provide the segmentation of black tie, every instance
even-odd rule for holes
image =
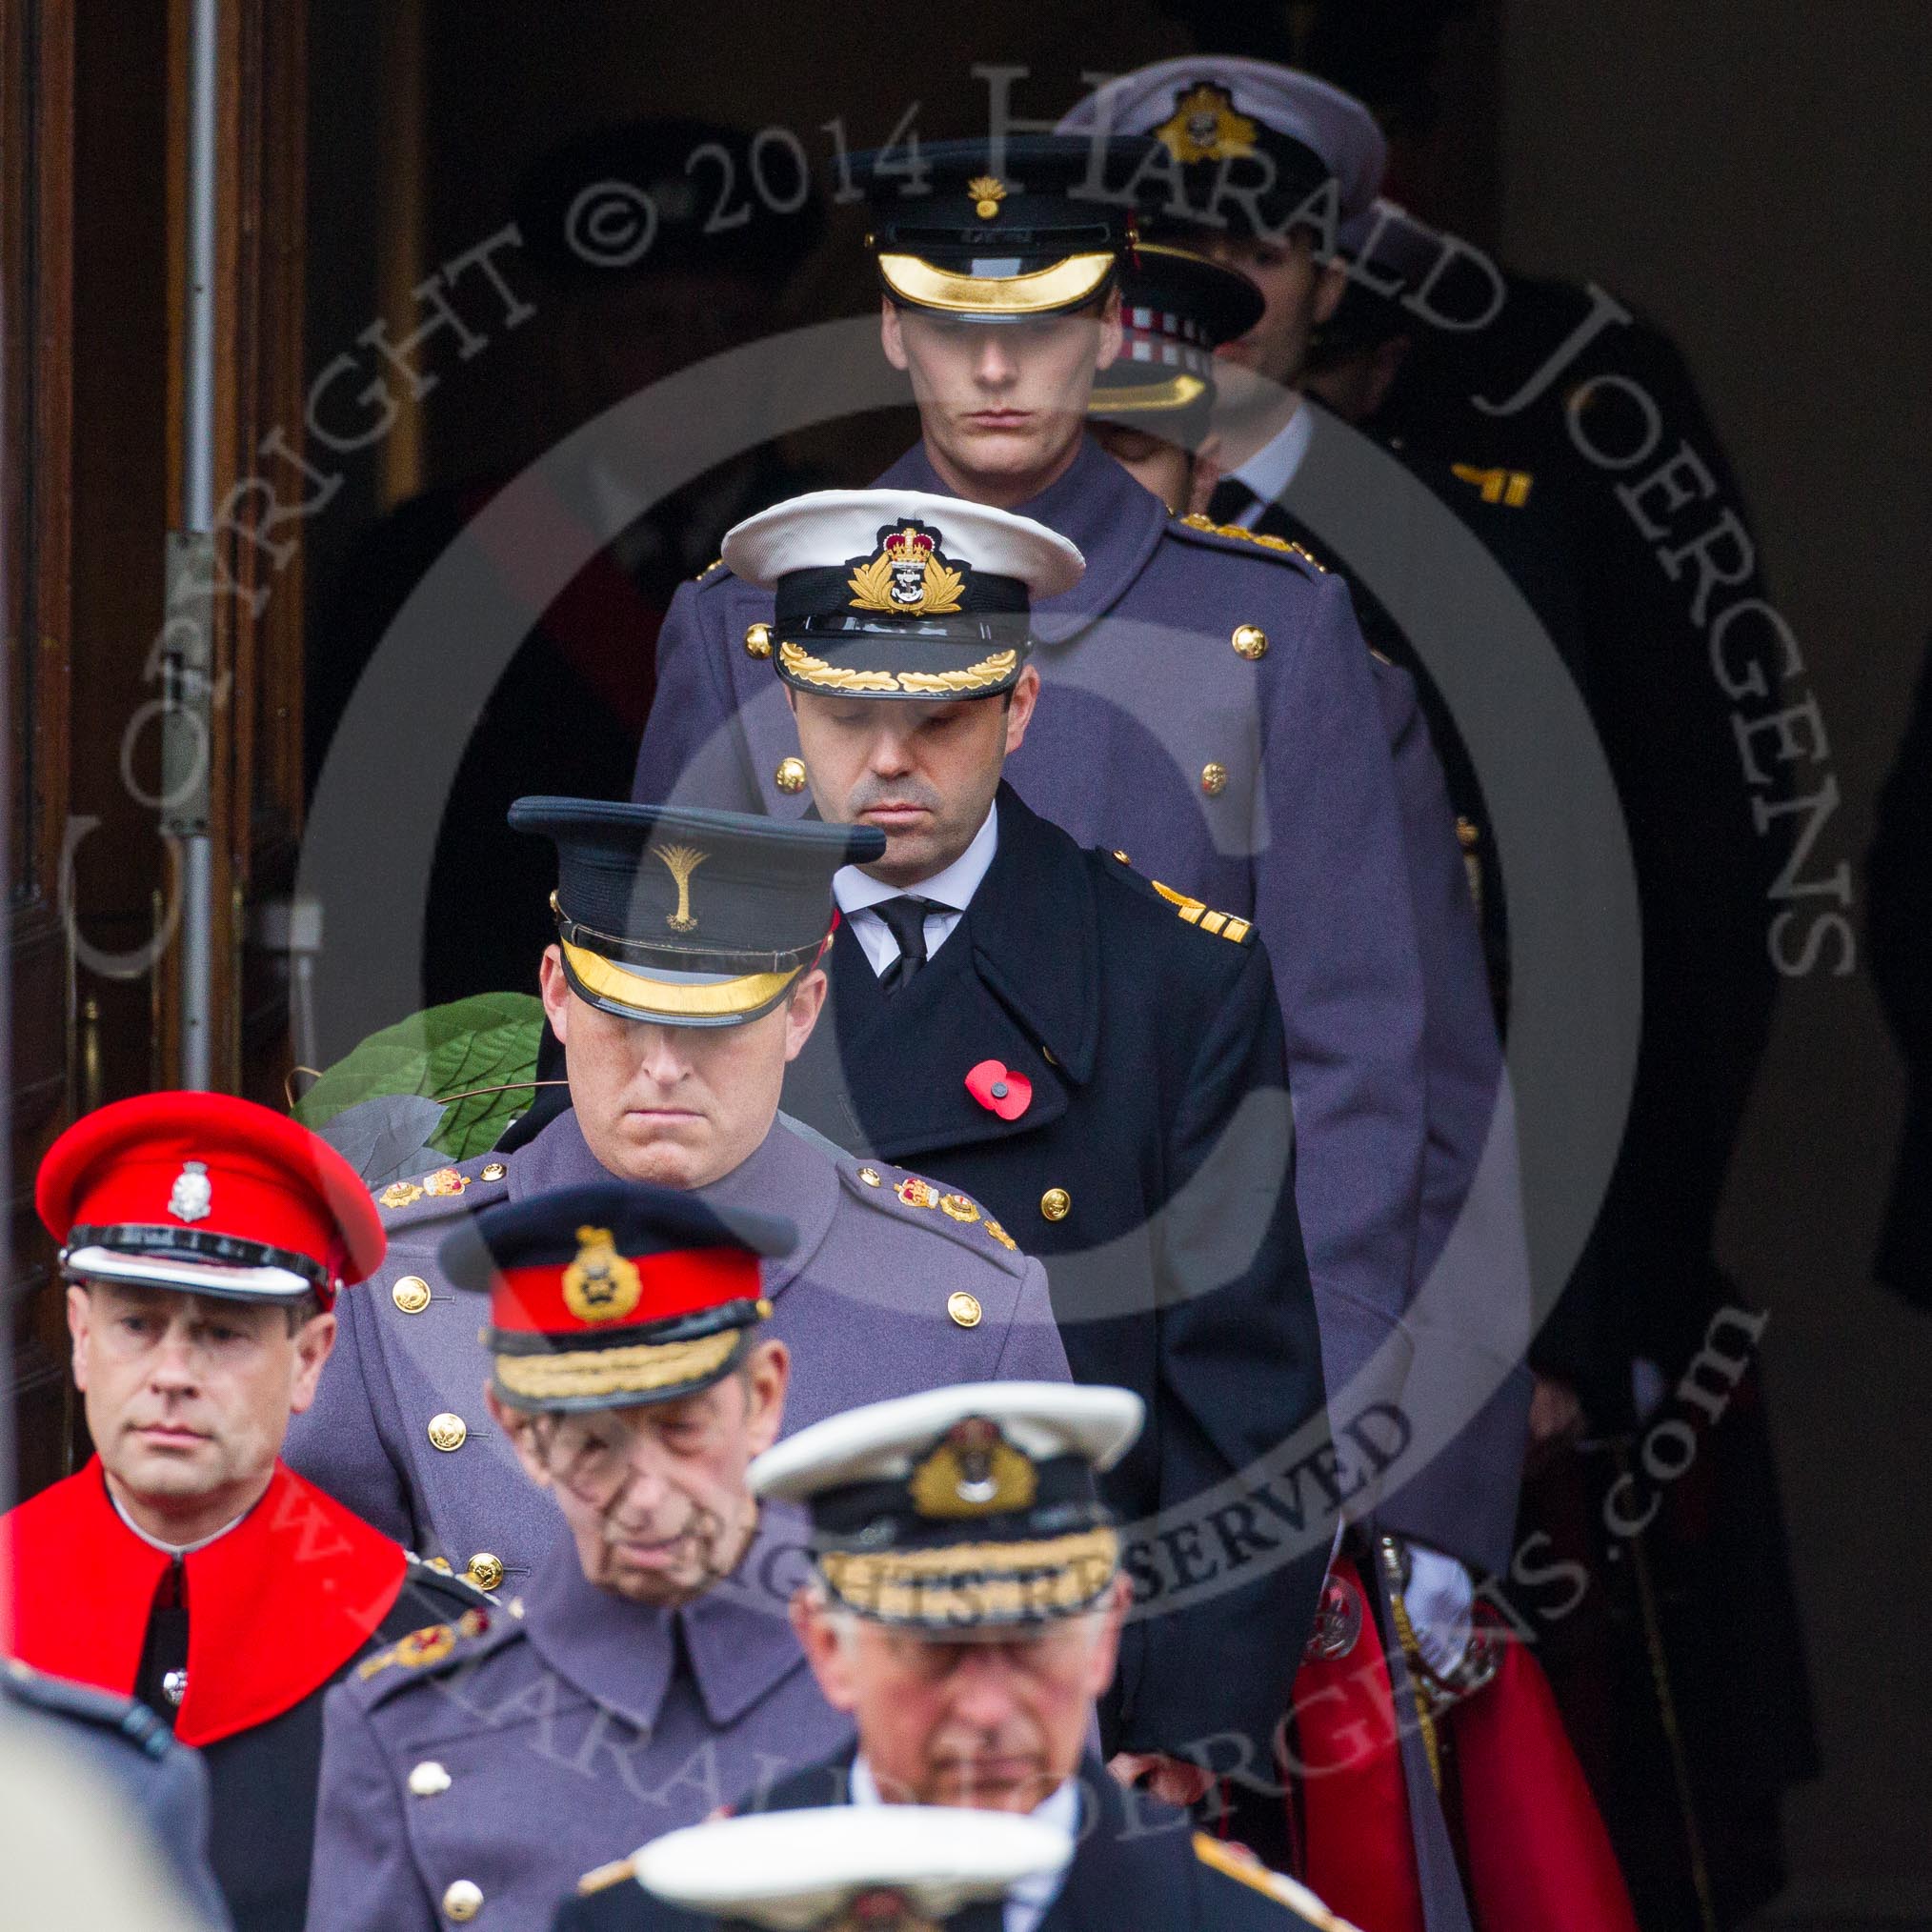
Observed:
[[[880,978],[882,990],[889,996],[897,993],[927,961],[928,956],[923,925],[928,915],[951,910],[936,902],[906,894],[878,902],[872,909],[883,921],[898,944],[898,956],[889,964]]]
[[[1206,513],[1213,522],[1223,524],[1241,522],[1252,511],[1260,499],[1238,477],[1231,475],[1222,478],[1216,486],[1210,497]]]

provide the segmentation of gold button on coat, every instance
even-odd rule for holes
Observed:
[[[795,794],[803,790],[807,781],[807,771],[801,758],[795,756],[788,756],[781,761],[775,770],[775,780],[779,790],[788,794]]]
[[[492,1552],[482,1551],[473,1555],[470,1560],[466,1573],[468,1580],[478,1588],[485,1591],[493,1591],[499,1587],[505,1577],[505,1566],[500,1559]]]
[[[425,1278],[410,1274],[397,1278],[391,1290],[393,1304],[402,1314],[414,1315],[424,1312],[433,1298]]]
[[[858,1177],[865,1185],[875,1188],[881,1185],[881,1177],[877,1170],[869,1166],[858,1169]]]
[[[467,1439],[467,1425],[461,1417],[452,1412],[444,1412],[433,1417],[427,1427],[427,1434],[432,1446],[441,1452],[453,1452],[460,1448]]]
[[[956,1292],[950,1296],[947,1304],[948,1314],[958,1326],[969,1329],[976,1326],[982,1318],[981,1303],[972,1294],[963,1292]]]
[[[1071,1197],[1064,1188],[1056,1187],[1048,1190],[1042,1195],[1039,1205],[1042,1216],[1050,1221],[1057,1222],[1066,1218],[1071,1207]]]
[[[766,623],[758,622],[749,626],[744,633],[744,648],[748,655],[759,659],[769,658],[772,654],[772,647],[770,628]]]
[[[1231,640],[1234,650],[1244,658],[1255,661],[1265,655],[1270,644],[1264,631],[1256,626],[1243,624],[1234,630]]]
[[[1218,762],[1210,762],[1203,767],[1200,780],[1202,792],[1211,796],[1219,795],[1225,789],[1228,775],[1225,766]]]
[[[487,1183],[500,1181],[507,1177],[507,1166],[502,1161],[491,1161],[481,1171],[480,1178]]]
[[[429,1798],[442,1794],[451,1788],[453,1781],[445,1766],[436,1761],[424,1761],[414,1765],[409,1774],[408,1786],[411,1793],[419,1798]]]
[[[446,1916],[454,1922],[467,1922],[477,1915],[484,1902],[484,1896],[479,1886],[468,1880],[459,1880],[453,1882],[445,1891],[442,1898],[442,1908]]]

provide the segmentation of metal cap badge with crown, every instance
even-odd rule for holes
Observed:
[[[439,1249],[439,1262],[453,1286],[490,1297],[485,1340],[493,1359],[493,1386],[500,1400],[519,1409],[557,1412],[661,1402],[695,1393],[723,1378],[742,1359],[770,1306],[762,1295],[760,1261],[789,1252],[796,1237],[791,1224],[775,1217],[735,1213],[729,1222],[691,1194],[637,1183],[606,1181],[500,1202],[452,1231]]]
[[[1130,1390],[1043,1383],[991,1382],[928,1392],[833,1416],[757,1458],[749,1476],[754,1494],[806,1503],[812,1520],[812,1555],[819,1583],[835,1601],[873,1620],[954,1634],[1043,1622],[1092,1609],[1104,1599],[1119,1568],[1119,1539],[1096,1479],[1126,1452],[1140,1430],[1144,1405]]]
[[[997,695],[1016,683],[1032,648],[1030,616],[1033,600],[1060,594],[1078,580],[1085,564],[1073,543],[1031,519],[1004,511],[916,491],[821,491],[788,500],[735,527],[724,539],[724,561],[738,576],[774,592],[775,667],[782,681],[808,694],[938,700]]]

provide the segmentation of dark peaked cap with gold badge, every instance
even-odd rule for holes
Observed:
[[[1081,1612],[1098,1603],[1118,1570],[1119,1543],[1112,1514],[1099,1498],[1095,1474],[1111,1467],[1138,1437],[1145,1413],[1141,1398],[1125,1388],[1024,1382],[992,1382],[922,1393],[834,1415],[783,1441],[753,1462],[748,1480],[755,1496],[806,1503],[811,1516],[814,1565],[835,1601],[873,1620],[954,1634],[1038,1622]]]
[[[782,680],[809,694],[942,700],[995,695],[1014,686],[1031,651],[1030,602],[1071,589],[1085,571],[1075,544],[1029,517],[959,499],[916,491],[815,492],[787,500],[735,526],[724,538],[722,561],[742,580],[774,592],[775,665]]]
[[[777,1217],[735,1211],[729,1221],[691,1194],[647,1184],[611,1181],[557,1189],[490,1207],[450,1232],[437,1258],[451,1285],[491,1298],[485,1340],[494,1363],[493,1387],[501,1400],[519,1409],[558,1412],[656,1403],[694,1394],[722,1379],[741,1360],[758,1322],[772,1312],[761,1287],[760,1260],[789,1254],[796,1239],[793,1224]]]
[[[910,153],[896,148],[851,156],[852,176],[866,191],[872,225],[870,239],[885,292],[897,304],[948,315],[992,322],[1064,313],[1104,295],[1119,253],[1134,238],[1133,181],[1157,150],[1146,137],[1120,139],[1083,135],[1012,135],[1000,142],[982,136],[920,144],[916,173]]]
[[[1150,134],[1164,151],[1161,164],[1140,171],[1136,183],[1141,220],[1157,228],[1169,220],[1242,233],[1277,235],[1298,221],[1311,222],[1332,242],[1336,225],[1366,211],[1379,184],[1386,159],[1386,142],[1368,109],[1351,95],[1305,72],[1255,58],[1191,54],[1162,61],[1119,76],[1078,104],[1057,125],[1062,136]]]
[[[823,952],[835,924],[831,878],[842,865],[870,863],[884,855],[885,835],[874,828],[783,823],[749,815],[549,796],[517,799],[508,816],[513,827],[554,841],[560,876],[553,898],[565,976],[578,997],[618,1016],[693,1027],[740,1025],[773,1010]]]

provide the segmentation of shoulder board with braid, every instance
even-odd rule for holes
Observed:
[[[1179,528],[1203,536],[1249,546],[1285,561],[1293,562],[1320,574],[1327,574],[1327,567],[1298,541],[1250,530],[1238,524],[1219,524],[1198,513],[1173,519]]]

